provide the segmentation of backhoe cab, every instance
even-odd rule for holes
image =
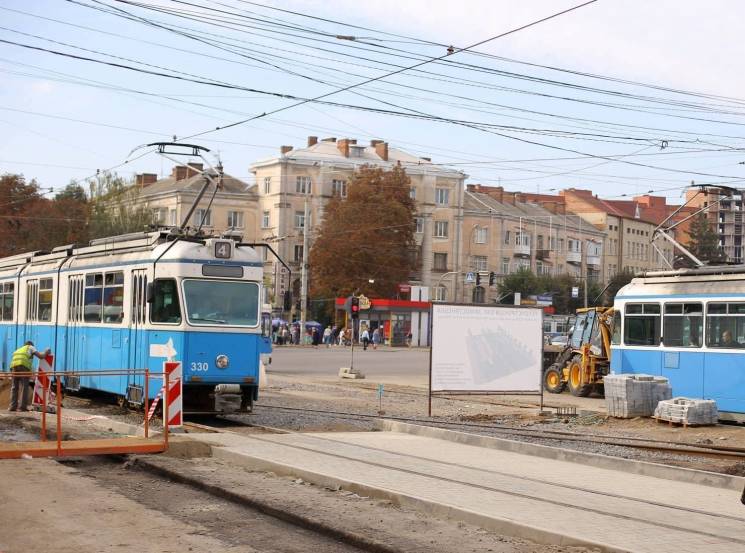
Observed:
[[[594,391],[602,392],[602,378],[609,373],[611,328],[613,313],[613,307],[595,307],[577,310],[575,324],[570,333],[568,345],[557,357],[555,361],[544,371],[543,384],[546,391],[553,393],[560,393],[568,386],[572,395],[585,397]]]

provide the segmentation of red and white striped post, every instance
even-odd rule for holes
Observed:
[[[165,396],[164,407],[163,411],[164,415],[164,426],[169,429],[182,427],[183,423],[183,404],[182,381],[182,366],[181,362],[173,361],[166,361],[164,364],[164,372],[167,376],[166,384],[168,387],[168,392]]]

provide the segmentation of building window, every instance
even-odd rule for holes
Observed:
[[[528,270],[528,272],[531,268],[531,263],[530,259],[521,258],[517,258],[519,259],[516,259],[516,263],[518,271],[523,271]]]
[[[558,251],[560,252],[564,251],[564,242],[565,242],[563,238],[560,238],[559,241],[559,246]]]
[[[298,211],[296,212],[295,213],[295,228],[304,228],[305,226],[305,215],[304,211]]]
[[[228,228],[244,228],[244,216],[243,212],[237,211],[228,211]]]
[[[207,209],[207,210],[199,208],[195,212],[193,222],[194,222],[194,226],[199,227],[200,225],[208,227],[212,225],[211,220],[211,210]]]
[[[409,197],[412,199],[416,199],[416,188],[414,187],[410,187],[409,193]]]
[[[501,270],[502,274],[509,274],[510,270],[510,258],[508,257],[503,257],[502,259]]]
[[[508,230],[504,232],[504,244],[506,245],[510,245],[511,243],[511,232]]]
[[[542,250],[544,249],[543,246],[544,246],[543,241],[544,243],[543,237],[544,239],[543,235],[537,235],[537,246],[536,246],[538,250]]]
[[[537,259],[536,264],[536,274],[539,275],[543,275],[544,273],[544,265],[542,261]]]
[[[419,233],[419,234],[423,233],[424,227],[424,219],[421,217],[415,217],[415,233]]]
[[[471,267],[473,271],[482,272],[487,271],[487,256],[472,256],[471,263]]]
[[[433,260],[434,270],[439,271],[447,271],[447,253],[434,253]]]
[[[332,182],[332,195],[338,197],[343,198],[347,198],[347,183],[345,180],[335,179]]]
[[[443,301],[443,302],[447,300],[447,290],[445,286],[441,285],[433,288],[433,293],[434,301]]]
[[[152,210],[153,214],[153,223],[160,225],[165,225],[167,216],[168,210],[167,208],[156,208]]]
[[[170,209],[169,214],[169,224],[172,226],[176,226],[178,225],[177,218],[177,210],[175,209]]]
[[[449,205],[449,189],[445,188],[436,188],[436,204],[444,206]]]
[[[296,193],[301,194],[311,194],[311,178],[307,176],[296,176]]]
[[[573,239],[569,239],[568,242],[568,251],[571,252],[580,253],[581,251],[581,244],[579,240]]]
[[[303,246],[301,245],[295,245],[294,248],[294,261],[297,263],[301,263],[303,260]]]
[[[262,216],[262,228],[269,228],[270,226],[270,211],[263,211]],[[262,249],[266,250],[266,247]]]
[[[271,191],[271,177],[264,177],[263,181],[264,187],[264,194],[269,194]]]
[[[438,238],[448,238],[448,221],[435,221],[434,236]]]
[[[475,243],[481,244],[485,244],[487,241],[488,228],[484,227],[477,227],[475,230],[474,239]]]

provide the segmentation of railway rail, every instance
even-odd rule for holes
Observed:
[[[571,442],[623,447],[645,451],[713,458],[724,460],[734,460],[745,461],[745,448],[677,441],[664,441],[638,437],[623,437],[604,434],[583,434],[567,431],[525,428],[516,428],[505,425],[493,425],[471,422],[434,420],[395,416],[386,416],[387,419],[402,422],[446,428],[476,429],[506,436],[561,442]],[[279,410],[312,414],[317,416],[355,420],[380,420],[382,416],[375,414],[323,410],[266,404],[255,405],[255,409]],[[262,426],[228,419],[235,424],[258,427]],[[273,427],[264,427],[269,431],[281,430]]]

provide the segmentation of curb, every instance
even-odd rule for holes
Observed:
[[[745,483],[745,477],[735,476],[654,463],[646,461],[637,461],[599,454],[582,452],[550,446],[540,445],[506,439],[426,426],[417,425],[390,420],[381,420],[376,423],[377,428],[384,431],[405,433],[454,442],[462,444],[506,451],[550,459],[569,462],[640,475],[655,477],[663,479],[737,491],[741,491]]]
[[[353,532],[349,532],[329,525],[319,520],[288,511],[282,510],[267,503],[226,489],[183,474],[139,457],[137,457],[137,465],[152,473],[191,487],[239,505],[245,506],[277,519],[287,522],[344,542],[358,548],[375,553],[401,553],[401,550]]]
[[[223,447],[213,447],[213,457],[256,470],[268,471],[283,476],[296,476],[317,485],[331,488],[338,487],[362,495],[390,501],[397,505],[413,509],[425,514],[446,519],[464,522],[503,535],[525,539],[539,544],[569,547],[585,547],[598,549],[606,553],[635,553],[630,550],[565,534],[535,526],[521,523],[511,520],[492,517],[469,510],[431,501],[417,496],[405,494],[383,488],[379,488],[353,481],[284,464],[278,462],[231,451]]]

